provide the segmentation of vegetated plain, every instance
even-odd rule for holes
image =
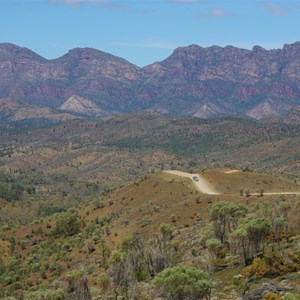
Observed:
[[[108,299],[119,297],[130,299],[196,299],[214,297],[218,299],[236,299],[241,296],[245,299],[284,299],[298,299],[300,293],[299,212],[299,195],[280,195],[284,192],[299,192],[299,126],[279,123],[263,123],[251,120],[230,118],[207,120],[188,117],[169,117],[146,112],[133,115],[122,115],[103,120],[74,120],[54,125],[47,123],[23,123],[22,129],[14,123],[2,124],[0,170],[0,220],[1,224],[0,257],[0,298],[7,299]],[[201,194],[195,188],[191,180],[160,172],[165,169],[182,170],[203,175],[221,194],[216,196]],[[198,282],[195,286],[192,281],[178,284],[172,278],[183,278],[187,274]],[[180,285],[186,290],[175,289]]]
[[[277,173],[283,172],[292,178],[299,178],[299,126],[295,126],[277,123],[260,123],[256,121],[232,118],[212,120],[205,120],[188,117],[184,118],[164,117],[149,112],[133,115],[123,115],[114,117],[105,121],[83,120],[75,120],[56,125],[24,123],[20,126],[13,123],[2,125],[0,171],[4,172],[1,180],[6,200],[22,198],[29,201],[19,201],[15,204],[10,203],[3,208],[2,220],[7,222],[11,219],[22,223],[52,213],[61,211],[109,189],[134,181],[147,173],[165,169],[191,170],[196,168],[234,166],[240,169],[246,168]],[[24,211],[28,212],[24,218]],[[52,200],[48,201],[49,194]]]

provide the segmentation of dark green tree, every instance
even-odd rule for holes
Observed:
[[[68,213],[61,216],[57,221],[56,226],[54,229],[53,234],[56,236],[62,236],[66,237],[68,236],[72,236],[78,233],[79,233],[81,227],[83,223],[79,216],[77,216],[73,214]]]

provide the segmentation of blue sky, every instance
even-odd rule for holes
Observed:
[[[273,48],[280,48],[286,43],[291,43],[300,40],[300,1],[284,1],[238,0],[234,1],[226,0],[133,0],[129,1],[125,0],[116,1],[110,0],[0,0],[0,42],[8,42],[29,48],[44,57],[49,59],[56,58],[64,54],[70,49],[78,47],[89,47],[101,50],[126,59],[136,65],[143,66],[162,60],[169,56],[176,47],[196,44],[206,47],[213,45],[225,46],[230,45],[250,49],[255,45],[260,45],[268,49]]]

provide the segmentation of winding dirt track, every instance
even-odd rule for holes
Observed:
[[[193,174],[180,171],[170,170],[166,170],[163,172],[191,179],[197,189],[198,190],[202,193],[210,195],[220,195],[220,193],[219,193],[212,188],[209,184],[206,179],[202,176],[198,174]]]
[[[202,193],[209,195],[221,195],[223,194],[217,192],[208,182],[204,177],[199,174],[193,174],[185,172],[173,170],[166,170],[163,172],[191,179],[195,186],[197,190],[198,190]],[[284,192],[265,192],[264,195],[300,195],[300,192],[292,192],[290,191],[286,192],[282,191]],[[259,195],[259,193],[251,193],[251,195]],[[234,170],[234,172],[239,172],[236,170]],[[233,171],[231,172],[226,172],[229,173],[233,173]]]

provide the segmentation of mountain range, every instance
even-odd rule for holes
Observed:
[[[256,45],[251,51],[230,46],[222,47],[214,46],[206,48],[195,45],[177,48],[167,59],[141,68],[123,59],[95,49],[85,48],[77,48],[56,59],[48,60],[28,49],[6,43],[0,44],[0,114],[2,119],[19,120],[41,117],[52,121],[67,120],[77,117],[105,117],[112,114],[127,113],[149,110],[164,114],[179,115],[189,115],[202,118],[211,118],[223,116],[240,116],[258,119],[280,119],[288,123],[296,124],[300,122],[300,42],[284,45],[282,49],[268,50]]]

